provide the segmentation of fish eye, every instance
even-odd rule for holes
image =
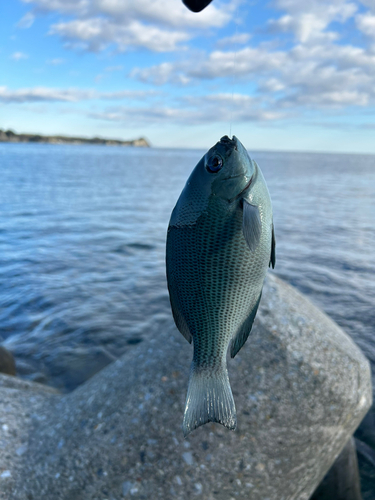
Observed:
[[[211,173],[215,173],[219,171],[222,167],[223,165],[223,161],[221,157],[217,155],[214,155],[210,157],[207,162],[206,165],[207,170]]]

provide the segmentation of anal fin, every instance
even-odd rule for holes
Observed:
[[[171,307],[174,320],[176,325],[178,329],[190,344],[191,343],[193,338],[191,333],[186,322],[177,305],[174,295],[170,290],[169,296],[170,296]]]
[[[234,358],[238,352],[244,345],[251,331],[252,327],[259,305],[262,293],[261,292],[257,301],[251,312],[248,317],[241,326],[232,340],[231,347],[231,353],[230,351],[231,358]]]

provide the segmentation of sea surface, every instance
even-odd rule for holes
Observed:
[[[164,262],[166,231],[171,211],[191,171],[205,152],[197,150],[125,148],[121,147],[27,144],[0,144],[0,342],[14,353],[20,376],[54,385],[64,391],[69,391],[147,336],[157,333],[157,326],[169,311]],[[334,319],[359,345],[371,362],[375,374],[375,156],[367,155],[263,152],[249,151],[264,173],[273,202],[277,249],[276,274],[299,289]]]

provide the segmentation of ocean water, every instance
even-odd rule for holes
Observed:
[[[1,144],[0,152],[0,341],[14,353],[26,375],[26,366],[44,376],[49,383],[70,390],[82,381],[79,375],[64,373],[64,364],[73,371],[86,356],[104,363],[120,355],[133,344],[142,341],[148,323],[153,324],[169,305],[165,281],[164,259],[166,230],[171,211],[192,169],[205,151],[125,148],[117,147],[16,144]],[[264,173],[273,202],[277,249],[276,273],[307,295],[351,335],[375,367],[375,278],[375,156],[249,151]]]
[[[171,211],[192,169],[205,152],[194,150],[174,150],[87,146],[15,144],[0,144],[0,341],[14,353],[24,375],[37,376],[62,389],[70,390],[90,375],[90,364],[93,371],[120,355],[147,334],[147,323],[151,335],[159,316],[169,309],[164,263],[166,231]],[[250,151],[264,173],[273,202],[277,249],[276,273],[307,295],[351,335],[375,367],[375,223],[375,156]]]
[[[171,211],[190,172],[205,151],[122,148],[118,147],[1,144],[0,150],[0,336],[16,356],[37,365],[51,383],[62,384],[63,377],[55,381],[53,365],[57,357],[72,350],[103,346],[110,356],[118,357],[127,346],[141,340],[139,325],[158,315],[161,301],[168,306],[164,262],[166,230]],[[249,152],[262,168],[272,197],[277,245],[277,274],[307,295],[341,325],[353,338],[375,366],[375,307],[375,156],[258,152]],[[67,388],[73,387],[66,373]]]
[[[146,149],[94,146],[0,144],[0,342],[14,353],[21,376],[54,385],[63,390],[71,390],[148,335],[153,335],[169,310],[164,261],[166,231],[170,213],[189,174],[204,153],[197,150]],[[375,156],[367,155],[262,152],[249,150],[264,173],[273,202],[277,249],[276,274],[299,289],[333,318],[354,339],[370,360],[375,371],[375,307]]]

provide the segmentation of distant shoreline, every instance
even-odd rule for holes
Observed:
[[[0,142],[23,143],[34,143],[57,144],[75,144],[82,145],[91,144],[111,146],[140,147],[150,147],[150,145],[146,139],[141,137],[137,139],[125,141],[111,139],[107,139],[96,137],[90,138],[59,136],[47,136],[35,134],[18,134],[10,130],[4,131],[0,128]]]

